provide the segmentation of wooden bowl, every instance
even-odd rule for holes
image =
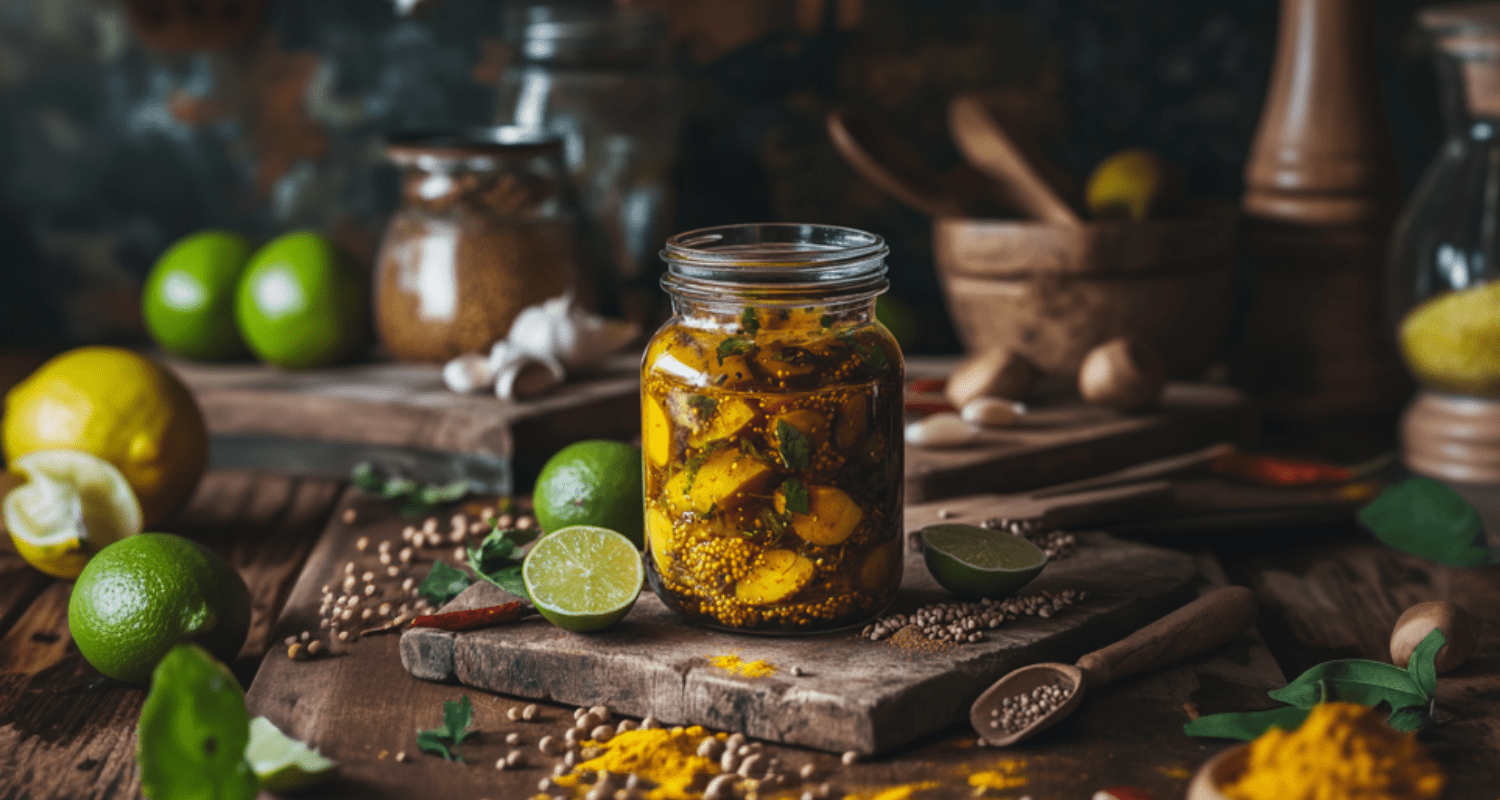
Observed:
[[[1185,800],[1230,800],[1220,790],[1220,786],[1244,770],[1248,753],[1248,744],[1242,744],[1224,750],[1204,763],[1195,774],[1187,789]]]
[[[1121,335],[1137,336],[1159,349],[1172,376],[1192,376],[1206,364],[1226,332],[1233,302],[1235,238],[1239,211],[1226,204],[1205,204],[1182,216],[1143,221],[1099,220],[1072,226],[1027,221],[941,217],[934,222],[935,260],[951,314],[968,351],[1006,347],[1030,358],[1045,374],[1071,381],[1090,348]]]

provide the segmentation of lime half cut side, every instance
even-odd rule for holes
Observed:
[[[9,468],[23,475],[28,481],[9,492],[3,502],[4,522],[20,556],[44,573],[66,579],[75,579],[93,554],[114,542],[142,531],[142,510],[124,475],[110,463],[89,453],[69,450],[46,450],[29,453],[14,460]]]
[[[939,584],[960,597],[972,600],[1007,596],[1022,588],[1041,572],[1047,561],[1045,552],[1025,539],[1008,532],[961,524],[934,525],[923,530],[920,537],[927,567]]]
[[[533,546],[524,563],[523,578],[531,600],[543,617],[559,627],[575,632],[589,632],[608,627],[624,617],[636,601],[644,582],[644,570],[640,553],[630,539],[616,531],[596,526],[572,526],[563,528],[544,537]]]
[[[250,722],[248,742],[245,753],[246,759],[261,782],[261,789],[273,792],[284,792],[307,788],[327,780],[336,769],[336,764],[301,742],[286,735],[273,723],[265,717],[255,717]]]

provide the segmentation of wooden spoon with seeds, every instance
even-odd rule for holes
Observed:
[[[1079,705],[1086,691],[1096,691],[1115,679],[1154,669],[1206,652],[1236,638],[1253,624],[1259,607],[1253,591],[1234,586],[1212,591],[1120,641],[1080,658],[1076,664],[1040,663],[1016,669],[988,688],[971,706],[971,724],[987,746],[1004,747],[1025,740],[1062,720]],[[1047,684],[1060,684],[1065,694],[1062,700],[1036,718],[1008,731],[999,722],[1005,700],[1025,694]]]

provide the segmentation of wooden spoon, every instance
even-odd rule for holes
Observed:
[[[971,706],[971,723],[985,744],[1000,748],[1025,740],[1062,720],[1078,706],[1087,691],[1100,689],[1113,679],[1155,669],[1218,647],[1243,633],[1254,621],[1259,606],[1253,592],[1245,587],[1225,587],[1205,595],[1118,642],[1080,658],[1076,665],[1043,662],[1014,670],[987,689]],[[1003,701],[1048,683],[1061,683],[1067,695],[1061,703],[1021,729],[1008,734],[990,726]]]
[[[948,174],[939,173],[925,158],[878,119],[863,113],[845,109],[828,112],[826,122],[829,135],[836,149],[853,168],[882,190],[921,213],[934,217],[994,216],[996,203],[995,192],[988,179],[966,164]]]
[[[1023,151],[976,97],[969,95],[958,95],[949,105],[949,120],[951,133],[958,147],[970,163],[1001,184],[1011,204],[1031,219],[1073,226],[1080,225],[1080,219],[1070,206],[1042,177]]]

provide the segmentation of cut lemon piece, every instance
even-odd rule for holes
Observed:
[[[22,474],[28,481],[9,492],[3,502],[3,518],[18,553],[30,564],[49,575],[74,580],[92,555],[111,543],[142,531],[142,510],[124,475],[107,461],[85,452],[68,450],[47,450],[30,453],[14,460],[9,469]]]
[[[259,779],[263,790],[274,792],[287,792],[311,787],[329,779],[336,768],[336,763],[300,742],[286,735],[265,717],[255,717],[250,721],[249,740],[245,752],[246,759]]]
[[[586,632],[602,629],[622,619],[635,603],[644,582],[642,556],[630,539],[613,530],[592,526],[572,526],[550,533],[535,544],[524,561],[523,576],[531,600],[543,617],[554,624],[569,631]]]

